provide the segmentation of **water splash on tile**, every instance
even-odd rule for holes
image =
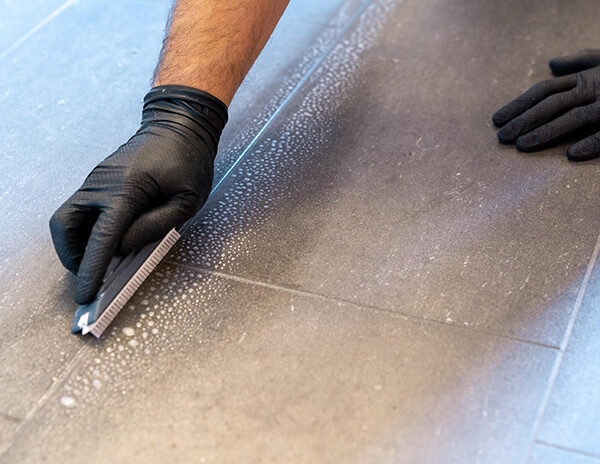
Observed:
[[[398,2],[393,0],[385,0],[372,3],[358,19],[356,24],[342,41],[337,44],[306,84],[294,111],[286,113],[286,119],[276,134],[265,137],[248,157],[230,176],[226,189],[211,200],[194,225],[179,244],[176,259],[181,262],[219,270],[235,271],[236,265],[242,257],[252,252],[252,243],[260,242],[260,226],[268,222],[276,207],[283,204],[290,194],[290,187],[301,180],[300,172],[307,172],[318,160],[319,155],[330,141],[338,108],[353,97],[353,91],[361,80],[363,56],[375,44],[380,33]]]
[[[383,0],[372,4],[363,14],[345,39],[336,46],[311,79],[296,111],[289,114],[276,138],[265,138],[248,159],[231,176],[233,181],[218,199],[209,203],[204,214],[182,241],[177,260],[218,268],[233,265],[240,256],[251,253],[250,243],[257,239],[255,226],[268,221],[272,209],[290,193],[280,187],[284,178],[287,183],[300,182],[293,174],[296,168],[309,166],[330,138],[337,108],[350,97],[360,78],[362,55],[373,46],[396,0]],[[93,348],[95,354],[63,385],[62,398],[73,398],[65,404],[61,398],[64,413],[73,414],[110,396],[119,395],[125,398],[139,388],[141,379],[159,366],[167,370],[169,364],[159,360],[166,356],[170,358],[188,349],[199,350],[208,349],[207,343],[225,329],[223,322],[228,316],[217,312],[211,307],[211,301],[217,301],[228,285],[225,281],[192,269],[160,266],[121,313],[118,319]],[[167,375],[160,372],[151,375]]]

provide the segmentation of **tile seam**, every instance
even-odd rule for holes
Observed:
[[[339,298],[320,294],[304,290],[296,289],[278,284],[275,284],[242,277],[224,272],[202,267],[197,265],[182,263],[170,260],[165,260],[165,263],[172,266],[184,268],[244,283],[251,285],[255,285],[274,290],[322,300],[333,303],[349,305],[360,310],[383,315],[397,319],[405,318],[413,320],[432,323],[463,331],[477,333],[492,337],[511,341],[554,351],[558,351],[559,347],[552,345],[500,334],[485,330],[448,323],[436,319],[432,319],[408,313],[401,312],[362,303],[346,300]]]
[[[0,461],[4,458],[6,454],[12,447],[21,434],[36,415],[39,410],[44,406],[49,398],[59,387],[75,368],[79,363],[90,346],[86,344],[79,348],[79,349],[62,371],[56,378],[51,385],[40,397],[32,408],[28,412],[25,417],[19,425],[16,432],[9,445],[4,450],[0,450]]]
[[[37,33],[40,30],[57,17],[64,11],[71,6],[79,2],[79,0],[67,0],[61,5],[47,16],[39,22],[32,28],[24,34],[18,39],[2,53],[0,53],[0,59],[3,59],[17,49],[24,43]]]
[[[600,233],[598,236],[583,279],[566,328],[549,377],[546,389],[543,395],[532,429],[529,456],[530,461],[533,450],[533,444],[537,442],[537,436],[550,399],[553,388],[555,383],[574,327],[593,269],[595,266],[600,249]]]
[[[223,182],[235,169],[241,161],[257,144],[261,139],[263,135],[282,111],[303,87],[312,75],[321,65],[331,53],[358,19],[375,0],[367,0],[358,7],[356,12],[349,18],[347,23],[341,28],[335,37],[314,62],[307,70],[299,81],[295,84],[293,88],[253,137],[241,153],[232,164],[225,172],[211,191],[211,196],[216,192]],[[193,218],[187,225],[194,223]]]
[[[304,74],[274,112],[262,126],[239,156],[221,178],[211,193],[216,191],[222,182],[234,169],[239,162],[256,144],[260,139],[262,135],[283,109],[288,104],[309,78],[320,66],[342,39],[350,28],[374,0],[365,0],[350,17],[344,26],[340,28],[336,36]],[[74,357],[67,365],[52,384],[29,411],[18,427],[17,431],[11,442],[4,450],[0,450],[0,460],[4,457],[16,441],[22,432],[58,387],[76,367],[86,351],[87,345],[83,345],[76,353]],[[68,0],[37,24],[0,55],[0,59],[6,57],[69,7],[80,0]],[[322,27],[329,28],[331,23],[335,18],[335,14],[328,23]]]
[[[539,445],[554,449],[557,449],[575,454],[580,455],[591,458],[600,460],[600,455],[593,453],[574,448],[571,448],[560,445],[554,443],[548,442],[541,440],[535,440],[534,442]]]

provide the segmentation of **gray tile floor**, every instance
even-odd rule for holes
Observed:
[[[321,2],[294,0],[235,99],[218,158],[215,191],[190,232],[128,305],[101,341],[70,336],[74,280],[64,272],[51,250],[46,219],[91,168],[134,130],[157,53],[169,1],[80,2],[0,2],[0,145],[0,463],[140,462],[591,463],[600,460],[599,324],[595,303],[600,293],[600,272],[596,267],[600,221],[596,205],[600,163],[569,164],[558,147],[538,155],[524,155],[497,145],[489,116],[516,93],[548,76],[546,61],[553,56],[596,45],[599,10],[588,1],[358,0]]]

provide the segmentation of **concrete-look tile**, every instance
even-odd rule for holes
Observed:
[[[0,110],[5,116],[1,127],[0,196],[0,376],[0,411],[19,417],[25,416],[81,346],[81,340],[69,335],[69,328],[75,307],[73,299],[73,279],[63,269],[54,253],[47,226],[50,215],[78,185],[95,163],[130,135],[140,118],[121,119],[122,115],[139,114],[139,103],[147,78],[158,50],[169,1],[153,2],[153,8],[147,8],[147,2],[128,2],[108,5],[98,1],[84,1],[72,5],[2,61],[0,68]]]
[[[2,463],[57,462],[172,462],[263,462],[267,463],[412,462],[478,463],[523,462],[528,449],[528,434],[556,351],[435,323],[381,314],[345,304],[270,289],[193,270],[162,265],[142,287],[130,306],[120,314],[104,339],[90,341],[90,352],[20,434],[12,448],[3,456]]]
[[[69,4],[64,0],[29,0],[25,2],[10,0],[2,0],[0,3],[0,56],[4,54],[26,35],[31,33],[34,28],[39,27],[43,23],[52,19],[53,13],[59,15],[61,6],[66,5],[62,8],[67,8]]]
[[[73,310],[73,278],[64,271],[53,251],[47,224],[52,212],[75,190],[92,167],[131,135],[138,125],[142,98],[147,88],[159,49],[170,0],[152,2],[152,7],[145,1],[119,2],[107,7],[105,2],[92,0],[75,3],[2,61],[0,68],[0,109],[5,116],[1,129],[0,194],[0,382],[0,411],[23,418],[81,346],[81,340],[68,334]],[[230,157],[219,157],[217,172],[224,173],[239,151],[229,150],[237,133],[245,133],[236,143],[252,138],[260,128],[258,115],[268,117],[306,70],[336,33],[336,27],[324,28],[323,16],[312,21],[301,9],[286,14],[276,34],[238,94],[223,146]],[[278,97],[268,109],[263,103],[267,95]]]
[[[0,416],[0,454],[5,451],[12,442],[20,423],[18,419],[1,415]]]
[[[299,0],[291,3],[262,52],[252,67],[230,105],[230,118],[223,133],[215,168],[214,184],[216,185],[268,121],[286,100],[305,75],[337,38],[344,27],[361,8],[364,0],[352,0],[316,3],[311,0]],[[332,4],[339,8],[337,14],[331,16]]]
[[[597,464],[600,462],[600,458],[595,458],[593,457],[548,446],[538,444],[534,447],[530,464]]]
[[[554,345],[561,340],[600,227],[597,207],[599,163],[570,164],[558,148],[535,157],[498,145],[489,119],[497,104],[489,99],[495,69],[485,62],[490,52],[478,47],[481,30],[447,12],[474,2],[414,1],[399,2],[381,1],[371,6],[262,138],[256,148],[218,190],[178,249],[176,260],[238,275],[440,321]],[[434,59],[426,55],[407,61],[385,56],[391,41],[413,49],[435,50]],[[514,21],[528,28],[527,17],[516,1],[500,2],[515,11]],[[474,79],[458,73],[462,65],[473,71]],[[508,48],[493,63],[511,60]],[[433,27],[444,18],[449,20],[445,27]],[[504,85],[518,87],[515,76]],[[550,40],[535,45],[549,50]]]
[[[363,2],[366,0],[352,0],[349,2],[346,0],[330,0],[326,2],[319,0],[290,0],[286,10],[285,14],[301,20],[313,22],[320,22],[324,25],[329,23],[335,15],[336,16],[345,4],[350,3],[358,4],[359,2]]]
[[[600,389],[598,382],[600,375],[600,313],[599,309],[600,293],[600,268],[597,262],[593,271],[580,309],[555,381],[548,404],[539,429],[537,438],[545,442],[552,443],[566,448],[580,450],[600,456],[600,433],[598,425],[600,421]]]

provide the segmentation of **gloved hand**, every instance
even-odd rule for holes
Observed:
[[[516,147],[522,151],[534,151],[542,149],[578,132],[600,122],[600,50],[585,50],[576,54],[551,60],[549,64],[553,73],[560,77],[540,82],[495,113],[492,118],[495,125],[501,127],[497,135],[500,142],[507,144],[516,143]],[[581,140],[570,147],[567,152],[567,157],[572,160],[587,160],[600,156],[600,131]]]
[[[55,212],[50,221],[50,229],[55,248],[63,265],[77,275],[76,302],[82,305],[90,302],[98,291],[111,258],[118,251],[125,254],[136,250],[149,243],[163,238],[169,230],[192,218],[210,194],[213,172],[213,163],[220,135],[228,117],[227,108],[220,100],[204,92],[184,86],[160,86],[152,89],[145,97],[141,126],[129,140],[92,170],[80,188]]]

